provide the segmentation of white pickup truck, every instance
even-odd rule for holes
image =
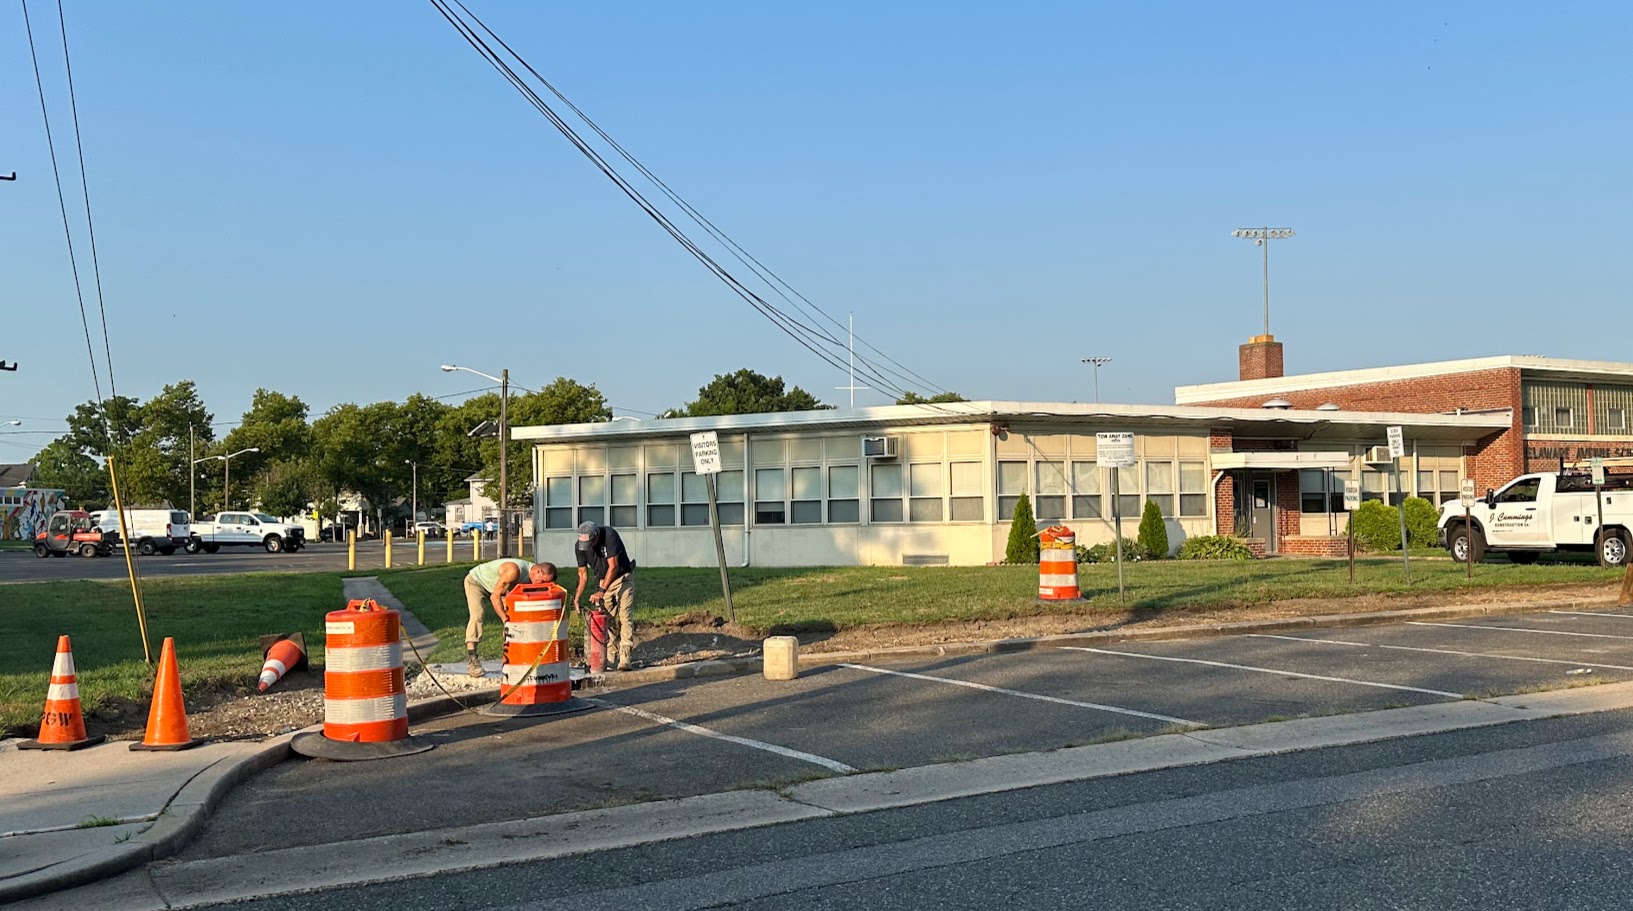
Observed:
[[[1467,525],[1463,506],[1456,499],[1442,505],[1438,523],[1440,539],[1457,562],[1480,561],[1486,552],[1505,552],[1513,563],[1532,563],[1542,554],[1563,551],[1595,552],[1602,567],[1620,567],[1627,564],[1633,523],[1633,477],[1611,474],[1598,494],[1603,500],[1596,504],[1596,491],[1587,472],[1526,474],[1487,494],[1469,509]]]
[[[287,523],[265,514],[247,512],[231,511],[222,513],[209,520],[194,521],[191,526],[191,536],[186,547],[189,553],[206,552],[215,554],[221,547],[250,546],[262,547],[270,553],[299,551],[305,544],[305,531],[300,525]]]

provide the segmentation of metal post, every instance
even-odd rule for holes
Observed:
[[[1471,507],[1465,503],[1465,532],[1468,549],[1465,559],[1466,580],[1472,581],[1473,545]]]
[[[416,525],[418,522],[417,493],[417,462],[411,461],[412,475],[412,520]]]
[[[231,509],[230,504],[230,456],[223,456],[224,468],[224,486],[223,511]]]
[[[480,562],[481,558],[481,551],[482,529],[474,529],[472,532],[472,557],[474,561]]]
[[[1597,514],[1597,522],[1593,539],[1597,550],[1600,546],[1599,539],[1604,527],[1603,516],[1603,504],[1604,498],[1602,492],[1602,485],[1595,483],[1595,498]]]
[[[356,547],[357,533],[355,529],[347,529],[348,556],[348,571],[356,570]]]
[[[453,528],[450,527],[445,530],[446,538],[446,563],[451,564],[454,560],[454,543],[455,533]]]
[[[417,529],[417,565],[425,566],[426,532],[424,529]]]
[[[194,425],[189,423],[189,513],[191,518],[196,512],[196,473]]]
[[[1118,575],[1119,597],[1120,602],[1126,600],[1124,585],[1120,503],[1119,468],[1111,467],[1114,516],[1114,549]]]
[[[1403,559],[1403,566],[1407,583],[1411,583],[1407,531],[1404,516],[1404,495],[1401,503],[1397,508],[1401,538],[1402,538],[1401,547]],[[1400,458],[1394,458],[1394,465],[1395,486],[1397,494],[1405,494],[1402,485],[1400,469]]]
[[[1263,238],[1261,242],[1263,247],[1263,306],[1264,332],[1265,336],[1270,336],[1268,273],[1269,228],[1265,225]]]
[[[728,622],[735,622],[735,615],[723,544],[723,540],[718,513],[715,474],[705,474],[710,516],[721,579],[725,606]]]
[[[1353,585],[1355,573],[1355,542],[1354,511],[1349,511],[1348,534],[1348,547],[1347,552],[1348,560],[1349,582]]]
[[[501,395],[499,425],[499,451],[500,459],[499,482],[500,494],[498,498],[500,521],[498,544],[498,557],[509,557],[508,498],[508,442],[509,438],[508,415],[508,369],[501,369]]]
[[[392,567],[392,535],[390,530],[383,530],[384,556],[384,568],[389,569]]]

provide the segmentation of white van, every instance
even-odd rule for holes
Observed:
[[[138,553],[144,555],[156,553],[169,555],[186,545],[191,535],[189,514],[185,511],[169,509],[125,509],[126,534]],[[111,509],[90,513],[95,526],[118,542],[121,529],[117,511]]]

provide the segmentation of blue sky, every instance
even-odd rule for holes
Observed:
[[[1103,401],[1171,403],[1173,385],[1234,379],[1236,346],[1261,329],[1259,252],[1231,229],[1267,224],[1299,232],[1271,249],[1272,323],[1292,373],[1507,353],[1633,361],[1624,330],[1633,271],[1629,44],[1633,7],[1619,4],[1416,3],[1384,4],[835,3],[583,4],[468,1],[508,42],[695,206],[832,315],[855,311],[858,333],[932,381],[976,399],[1089,400],[1088,354],[1115,358],[1099,375]],[[145,399],[173,380],[196,379],[219,421],[236,420],[260,385],[299,395],[314,407],[460,392],[479,383],[436,370],[451,360],[538,386],[561,374],[595,385],[629,414],[681,404],[715,373],[751,366],[842,405],[844,376],[795,345],[686,256],[470,50],[428,3],[131,4],[67,0],[68,26],[119,392]],[[0,171],[20,174],[0,187],[0,356],[23,367],[0,376],[0,416],[45,431],[93,393],[20,12],[0,8]],[[65,178],[75,171],[54,4],[29,3]],[[0,462],[24,458],[49,435],[0,434]]]

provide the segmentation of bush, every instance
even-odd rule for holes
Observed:
[[[1360,505],[1353,514],[1351,519],[1357,544],[1367,550],[1375,552],[1398,551],[1401,545],[1398,514],[1395,508],[1376,500],[1368,500]]]
[[[1107,542],[1086,548],[1078,547],[1079,563],[1116,563],[1116,552],[1112,543]],[[1151,554],[1136,541],[1128,538],[1118,538],[1122,548],[1122,557],[1125,562],[1134,562],[1151,559]]]
[[[1438,529],[1439,513],[1435,506],[1427,500],[1419,497],[1405,499],[1403,506],[1409,544],[1414,547],[1433,547],[1438,545]]]
[[[1177,557],[1182,560],[1223,560],[1244,561],[1254,559],[1254,554],[1240,539],[1225,535],[1196,536],[1186,540],[1179,550]]]
[[[1147,500],[1141,520],[1138,527],[1137,538],[1139,545],[1154,559],[1166,559],[1169,554],[1169,545],[1166,527],[1157,502],[1153,500]]]
[[[1012,564],[1037,564],[1039,560],[1039,546],[1038,531],[1028,497],[1023,493],[1017,502],[1012,519],[1012,524],[1006,546],[1005,562]]]

